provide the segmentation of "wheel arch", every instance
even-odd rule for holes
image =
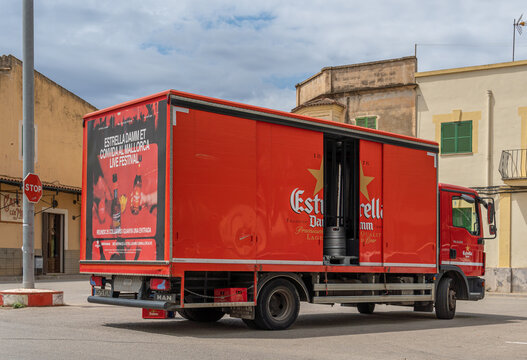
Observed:
[[[302,278],[299,274],[293,273],[266,273],[258,280],[257,293],[257,297],[260,293],[260,291],[263,287],[266,284],[270,281],[275,279],[282,278],[290,281],[295,287],[299,295],[301,301],[310,301],[310,296],[307,287]]]
[[[468,300],[469,296],[469,286],[467,277],[459,267],[454,265],[445,265],[441,267],[441,271],[436,281],[436,291],[440,280],[446,277],[451,278],[454,280],[456,295],[457,299],[462,300]]]

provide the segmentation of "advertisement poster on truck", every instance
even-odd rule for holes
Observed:
[[[156,101],[110,112],[99,118],[86,122],[88,136],[86,183],[87,200],[86,209],[86,260],[109,261],[148,261],[163,260],[164,241],[165,181],[166,145],[166,101]]]

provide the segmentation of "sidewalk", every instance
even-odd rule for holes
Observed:
[[[87,303],[87,297],[91,295],[91,287],[89,281],[90,275],[82,274],[50,274],[44,275],[35,276],[35,288],[58,291],[63,291],[65,305],[72,305],[91,306],[91,304]],[[15,289],[22,287],[22,276],[4,276],[0,278],[0,291]]]
[[[518,293],[510,293],[492,292],[488,292],[488,290],[485,294],[486,298],[488,296],[495,296],[500,297],[500,296],[519,297],[526,297],[527,299],[527,294],[526,292]]]
[[[35,282],[51,282],[58,281],[56,282],[65,281],[76,281],[89,280],[90,275],[84,274],[70,274],[56,273],[58,274],[35,275]],[[0,276],[0,283],[22,283],[23,279],[22,275],[18,276]]]

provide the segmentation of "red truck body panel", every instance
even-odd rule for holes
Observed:
[[[132,274],[181,277],[185,271],[256,271],[437,273],[438,265],[437,144],[424,140],[210,98],[172,90],[86,115],[84,132],[82,229],[81,234],[81,272],[99,274]],[[337,134],[347,132],[359,133],[360,186],[358,211],[360,258],[357,265],[342,266],[323,263],[324,223],[323,207],[324,195],[324,135],[327,131]],[[142,181],[140,192],[149,197],[147,203],[133,207],[138,175]],[[195,107],[170,104],[173,97],[191,102]]]

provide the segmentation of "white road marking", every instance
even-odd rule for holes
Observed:
[[[527,342],[516,342],[506,341],[506,343],[511,344],[516,344],[527,345]]]

